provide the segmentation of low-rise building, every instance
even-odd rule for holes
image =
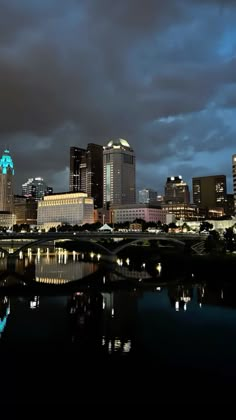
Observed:
[[[16,222],[16,217],[14,213],[4,211],[0,211],[0,227],[10,229],[12,229],[13,226]]]
[[[79,192],[67,192],[65,193],[60,193],[44,196],[42,200],[38,202],[37,225],[42,229],[48,230],[51,227],[56,227],[63,224],[76,225],[82,225],[86,223],[90,224],[94,223],[94,201],[92,197],[88,197],[87,193]]]
[[[207,219],[208,220],[204,220],[204,222],[208,222],[209,223],[213,226],[212,230],[215,230],[222,234],[224,233],[226,229],[235,227],[236,225],[236,219],[223,220],[219,220]],[[198,232],[199,232],[201,223],[203,223],[203,221],[191,221],[184,222],[180,220],[176,222],[176,224],[181,227],[185,222],[189,226],[191,230]]]
[[[32,197],[26,197],[18,195],[14,195],[14,213],[16,217],[16,224],[23,224],[36,225],[37,223],[37,205],[38,203],[36,199]]]
[[[177,221],[178,220],[180,219],[185,220],[191,220],[195,218],[196,216],[196,206],[194,206],[182,203],[178,204],[172,203],[174,204],[163,204],[162,209],[166,211],[166,213],[175,215]]]
[[[113,223],[117,223],[132,222],[137,219],[141,219],[147,222],[153,222],[157,223],[159,221],[164,224],[166,221],[166,216],[167,212],[160,207],[149,204],[129,204],[131,205],[117,206],[113,206],[111,211]]]

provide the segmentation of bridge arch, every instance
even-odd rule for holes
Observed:
[[[149,241],[154,240],[160,243],[162,241],[168,242],[172,242],[177,244],[183,247],[186,245],[184,241],[177,240],[179,239],[160,237],[162,238],[150,238],[148,239]],[[134,239],[127,243],[121,245],[121,246],[116,248],[113,252],[114,255],[117,255],[118,253],[126,248],[131,245],[137,243],[141,241],[140,237],[139,239]]]
[[[57,237],[56,239],[54,238],[48,239],[50,238],[41,238],[38,240],[33,241],[26,244],[25,244],[17,249],[14,253],[10,254],[10,255],[15,256],[19,255],[20,252],[28,249],[29,248],[39,245],[43,245],[44,243],[51,242],[56,240],[65,239],[64,237],[60,238]],[[113,255],[113,252],[107,248],[103,245],[99,243],[95,242],[93,242],[93,238],[84,239],[77,238],[78,242],[83,243],[91,243],[100,250],[103,251],[108,255]],[[9,254],[8,251],[3,250],[5,253],[6,251],[9,256]],[[67,238],[67,240],[72,240],[72,238]]]

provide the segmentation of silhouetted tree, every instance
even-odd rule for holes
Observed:
[[[226,250],[230,251],[228,252],[233,252],[234,248],[234,236],[235,236],[233,232],[233,227],[228,227],[230,228],[226,228],[226,230],[224,234],[225,242],[226,246]]]
[[[201,223],[200,226],[200,232],[205,230],[206,231],[210,231],[208,230],[213,229],[213,224],[210,223],[206,221],[205,221]]]

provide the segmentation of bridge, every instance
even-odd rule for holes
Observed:
[[[155,241],[160,247],[165,246],[174,246],[181,249],[188,247],[190,251],[199,254],[203,254],[205,249],[205,243],[206,237],[195,234],[179,234],[163,233],[159,234],[143,232],[128,232],[124,233],[118,232],[109,233],[93,232],[51,232],[47,233],[32,233],[1,235],[0,238],[0,252],[4,252],[8,257],[9,253],[13,257],[17,257],[21,251],[28,250],[26,249],[51,243],[56,246],[56,242],[69,240],[72,241],[90,243],[94,245],[99,251],[107,256],[114,257],[121,251],[133,244],[146,241]],[[117,242],[117,246],[113,249],[109,246],[108,239]],[[3,247],[18,247],[15,251],[11,253]],[[99,243],[105,239],[106,240],[106,244]],[[127,242],[120,244],[122,240]]]

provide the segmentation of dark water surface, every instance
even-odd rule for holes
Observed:
[[[96,290],[70,293],[62,295],[16,296],[0,296],[0,306],[1,403],[10,404],[79,404],[84,403],[95,404],[130,404],[221,403],[230,402],[234,399],[236,382],[236,307],[235,290],[228,284],[218,282],[214,287],[203,283],[199,284],[155,286],[101,293]],[[58,276],[58,268],[49,263],[51,276]],[[36,274],[43,272],[43,277],[50,275],[37,267]],[[64,271],[60,265],[61,279]]]
[[[70,296],[43,296],[27,298],[16,297],[9,299],[10,309],[0,343],[2,366],[1,396],[7,401],[36,402],[52,402],[61,403],[75,400],[79,403],[91,400],[114,402],[162,402],[174,398],[189,398],[198,402],[216,397],[225,399],[230,397],[236,382],[236,312],[234,308],[204,304],[200,307],[197,298],[197,288],[193,287],[193,299],[186,304],[187,308],[171,303],[167,288],[154,292],[116,292],[109,294],[82,294]]]

